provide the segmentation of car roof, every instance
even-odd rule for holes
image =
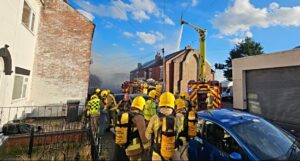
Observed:
[[[221,108],[223,109],[207,110],[201,111],[197,113],[198,118],[204,118],[220,124],[226,127],[230,127],[237,124],[250,121],[254,119],[261,119],[260,117],[244,112],[237,110],[226,108]]]

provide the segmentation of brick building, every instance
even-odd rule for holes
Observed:
[[[61,0],[44,0],[43,8],[41,11],[41,16],[39,28],[39,37],[38,35],[32,78],[32,85],[30,101],[36,104],[60,103],[64,103],[70,99],[83,100],[86,98],[88,87],[91,50],[91,46],[94,28],[95,27],[93,23],[74,9],[67,3]]]
[[[186,91],[187,83],[191,80],[197,80],[198,55],[197,51],[188,46],[184,49],[170,54],[165,56],[166,68],[166,91],[174,92],[177,88],[181,91]],[[162,82],[164,77],[163,72],[163,60],[161,55],[158,52],[155,56],[155,59],[149,61],[143,64],[139,63],[136,69],[132,70],[130,73],[130,80],[132,81],[152,79]],[[206,61],[206,80],[214,80],[214,72]]]
[[[95,26],[92,22],[70,6],[66,0],[1,0],[0,5],[0,27],[1,25],[0,39],[0,107],[25,106],[35,106],[66,103],[69,100],[80,100],[83,104],[87,95],[89,75],[91,49],[91,45]],[[2,125],[1,116],[6,114],[5,110],[1,110],[0,115],[0,120]],[[10,115],[12,117],[18,116],[12,109]],[[22,113],[22,110],[18,110],[17,113]],[[16,118],[8,118],[9,120]]]

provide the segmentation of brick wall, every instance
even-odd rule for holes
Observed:
[[[84,100],[87,94],[88,88],[91,50],[91,45],[93,33],[95,27],[94,24],[62,0],[44,0],[45,3],[41,11],[41,16],[38,34],[38,41],[35,55],[32,82],[32,87],[30,97],[31,104],[39,105],[61,103],[65,103],[67,100],[72,99]]]
[[[160,81],[160,66],[154,66],[156,67],[152,67],[152,78],[157,81]]]

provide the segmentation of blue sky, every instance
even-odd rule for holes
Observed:
[[[116,80],[128,79],[129,71],[135,68],[138,62],[145,62],[154,58],[155,52],[164,47],[167,55],[177,50],[178,41],[178,37],[180,29],[180,16],[182,13],[185,20],[207,30],[207,59],[212,65],[215,63],[223,63],[228,56],[229,51],[246,36],[250,36],[256,41],[261,43],[266,53],[291,49],[300,44],[300,0],[122,0],[69,0],[70,4],[92,20],[96,26],[92,49],[93,57],[93,64],[91,68],[92,73],[99,75],[106,84],[117,75],[123,77]],[[195,48],[199,49],[198,35],[194,30],[185,26],[183,30],[180,49],[187,45],[191,45]],[[222,73],[218,72],[216,77],[222,80]],[[124,73],[128,73],[126,77]]]

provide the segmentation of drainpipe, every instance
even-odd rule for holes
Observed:
[[[165,65],[165,59],[164,52],[164,48],[162,48],[163,62],[163,91],[165,91],[166,87],[166,79],[165,81],[166,77],[166,73],[165,68],[166,70]]]

